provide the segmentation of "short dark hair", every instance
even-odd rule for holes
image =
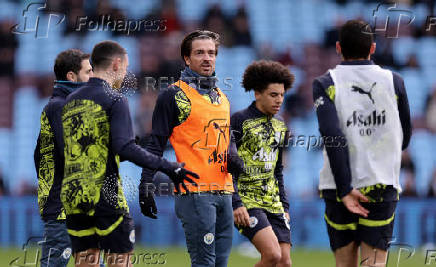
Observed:
[[[294,75],[290,73],[289,69],[280,63],[275,61],[267,60],[258,60],[260,61],[255,61],[248,66],[244,72],[242,84],[246,91],[255,90],[253,91],[262,92],[267,89],[268,85],[272,83],[276,83],[283,84],[286,92],[293,84],[295,77]]]
[[[127,54],[126,50],[119,44],[116,42],[108,40],[99,43],[94,46],[91,56],[91,64],[93,68],[102,69],[106,68],[110,65],[112,61],[114,56],[121,56]]]
[[[361,20],[349,20],[342,26],[339,32],[339,41],[341,48],[341,52],[345,60],[346,59],[351,59],[366,58],[370,53],[371,44],[373,43],[373,36],[371,28],[369,24]]]
[[[220,35],[217,33],[211,31],[203,30],[196,30],[186,35],[183,40],[181,44],[181,54],[182,60],[186,63],[184,58],[185,56],[189,57],[191,53],[192,47],[192,43],[194,40],[203,39],[210,39],[214,41],[216,50],[216,56],[218,53],[218,49],[220,42]]]
[[[83,52],[77,49],[69,49],[58,54],[55,60],[54,68],[54,72],[57,80],[67,80],[66,76],[69,71],[73,71],[74,73],[78,74],[82,67],[82,61],[90,58],[90,55]]]

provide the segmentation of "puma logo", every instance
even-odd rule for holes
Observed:
[[[374,104],[375,104],[374,100],[373,100],[371,92],[372,92],[372,90],[376,84],[376,82],[374,82],[369,90],[370,91],[366,91],[359,87],[354,85],[352,87],[352,92],[358,92],[359,94],[363,94],[367,95],[372,102]]]

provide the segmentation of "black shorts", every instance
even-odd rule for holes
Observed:
[[[387,251],[392,240],[395,212],[397,201],[377,202],[361,203],[361,205],[369,211],[368,217],[366,218],[352,213],[340,202],[325,199],[325,213],[324,217],[327,227],[330,242],[330,246],[333,251],[349,244],[354,241],[358,243],[363,242],[369,245]]]
[[[67,227],[71,240],[73,253],[84,251],[91,248],[97,248],[102,250],[106,253],[127,253],[132,251],[135,241],[135,233],[133,219],[128,215],[98,216],[89,216],[82,214],[74,214],[72,215],[67,215],[66,221]]]
[[[259,208],[247,209],[250,219],[250,227],[239,226],[235,224],[236,228],[245,236],[251,241],[257,232],[266,227],[271,226],[279,242],[291,244],[291,237],[290,226],[289,222],[286,218],[284,213],[271,213],[263,209]]]

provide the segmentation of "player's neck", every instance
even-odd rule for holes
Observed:
[[[348,62],[351,61],[359,61],[370,60],[370,55],[367,56],[369,57],[363,58],[365,57],[360,58],[356,58],[346,59],[342,56],[342,61]]]
[[[268,113],[268,111],[267,113],[263,107],[262,107],[258,101],[255,101],[255,105],[258,110],[262,113],[269,118],[270,118],[274,115]]]
[[[107,71],[96,71],[93,73],[93,77],[101,79],[107,82],[111,86],[113,86],[114,81],[112,77],[111,79],[111,75],[109,75]]]

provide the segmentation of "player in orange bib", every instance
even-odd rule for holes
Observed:
[[[186,188],[181,188],[181,193],[175,195],[175,210],[178,217],[181,221],[185,232],[187,248],[190,255],[192,266],[227,266],[227,261],[231,250],[233,226],[232,199],[233,186],[231,173],[241,172],[243,168],[243,162],[237,155],[235,142],[231,142],[230,129],[230,104],[223,92],[216,86],[215,67],[215,62],[218,51],[219,35],[209,31],[194,31],[186,36],[181,45],[181,55],[187,67],[182,71],[180,79],[159,95],[153,115],[152,133],[145,148],[157,155],[162,155],[168,139],[174,149],[178,162],[186,162],[186,168],[199,174],[198,187],[188,185]],[[150,169],[143,169],[140,187],[140,204],[142,213],[146,216],[156,218],[157,209],[152,195],[147,190],[147,184],[152,182],[154,171]],[[228,152],[230,145],[233,153]]]

